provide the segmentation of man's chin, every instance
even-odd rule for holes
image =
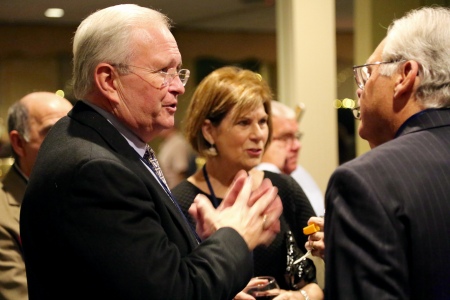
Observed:
[[[175,120],[173,116],[171,116],[167,118],[163,121],[165,122],[161,122],[159,128],[160,126],[163,130],[167,129],[170,129],[174,127],[175,125]]]

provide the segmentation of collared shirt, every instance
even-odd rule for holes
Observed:
[[[133,149],[143,158],[145,153],[147,144],[141,140],[130,130],[118,120],[115,116],[99,107],[93,104],[86,101],[82,101],[86,104],[92,108],[105,118],[109,122],[113,125],[126,140]],[[150,168],[149,164],[145,163],[143,159],[141,159],[142,162],[154,177],[160,185],[177,208],[184,219],[189,228],[191,228],[193,236],[194,236],[198,244],[201,240],[195,231],[195,228],[192,228],[190,224],[187,220],[173,196],[167,186],[164,186],[164,184],[159,178],[157,174]]]
[[[138,153],[140,157],[143,157],[145,153],[147,144],[141,140],[130,130],[118,120],[115,116],[99,107],[87,101],[82,101],[86,104],[95,110],[101,115],[116,128],[119,132],[126,140],[133,149]],[[158,179],[158,176],[151,169],[148,165],[143,162],[146,167],[160,184],[164,188]]]

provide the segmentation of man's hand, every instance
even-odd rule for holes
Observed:
[[[325,248],[324,239],[324,218],[318,217],[311,217],[308,221],[308,225],[311,224],[315,224],[319,226],[320,227],[320,231],[314,233],[308,236],[308,240],[305,244],[305,248],[308,250],[311,250],[311,254],[320,258],[324,259]]]

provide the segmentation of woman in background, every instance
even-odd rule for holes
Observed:
[[[193,149],[205,158],[206,164],[194,174],[175,187],[172,191],[190,221],[194,224],[194,220],[188,215],[188,210],[197,194],[205,194],[216,208],[219,205],[237,172],[242,169],[250,173],[255,188],[260,185],[264,178],[269,178],[276,187],[283,204],[283,214],[280,219],[281,228],[280,232],[270,246],[254,249],[254,276],[274,276],[282,290],[292,289],[292,284],[286,277],[288,238],[301,252],[306,253],[304,245],[308,238],[303,234],[302,229],[314,212],[302,189],[290,176],[253,169],[260,161],[271,136],[271,126],[270,103],[273,97],[270,88],[260,75],[248,70],[232,67],[225,67],[216,70],[207,76],[199,85],[194,94],[187,111],[184,126],[187,138]],[[310,299],[321,299],[323,295],[321,290],[315,283],[300,287],[310,295]],[[304,299],[300,292],[286,292],[282,299]],[[292,232],[292,236],[288,236],[288,232]]]

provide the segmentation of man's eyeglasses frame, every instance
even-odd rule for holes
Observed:
[[[141,69],[146,71],[151,74],[158,74],[163,76],[163,81],[161,87],[162,88],[167,86],[178,76],[183,86],[185,86],[190,76],[190,71],[187,69],[181,69],[177,71],[176,70],[175,68],[171,68],[167,70],[167,72],[160,70],[156,71],[148,68],[142,67],[126,64],[112,64],[113,66],[117,66],[126,68],[133,67],[131,68]]]
[[[365,64],[356,66],[353,66],[354,77],[357,85],[362,91],[364,88],[366,83],[370,77],[370,73],[368,71],[368,67],[371,66],[385,64],[404,62],[406,60],[400,60],[396,61],[385,61],[370,63]],[[360,120],[360,108],[359,106],[352,109],[352,112],[355,119]]]

